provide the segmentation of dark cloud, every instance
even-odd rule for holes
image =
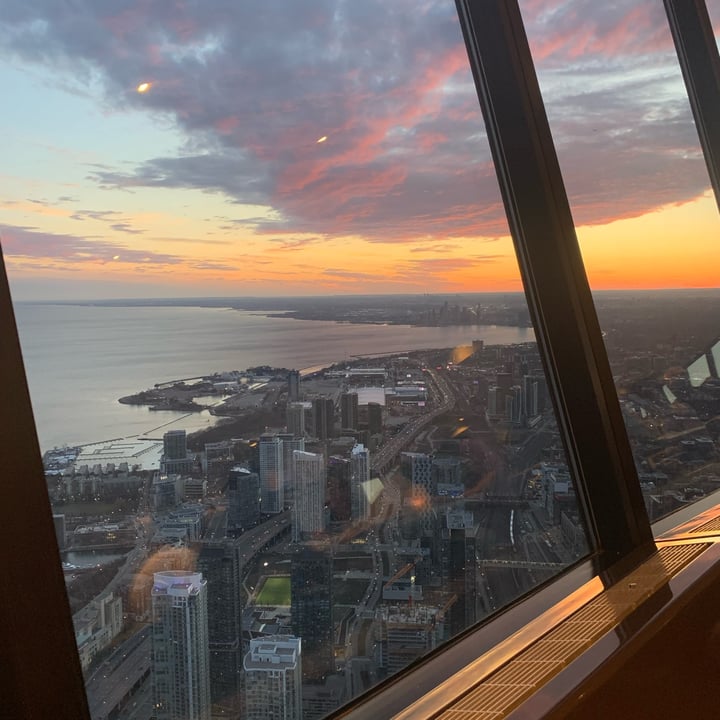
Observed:
[[[76,82],[91,78],[103,82],[108,108],[142,110],[175,120],[187,140],[179,157],[155,157],[129,169],[93,166],[90,176],[103,187],[132,190],[139,187],[192,188],[225,195],[237,202],[273,206],[274,217],[236,221],[268,233],[358,234],[373,242],[394,242],[474,235],[494,237],[508,233],[453,3],[448,0],[295,0],[284,2],[221,0],[73,0],[26,0],[0,4],[0,52],[68,72]],[[522,5],[577,222],[601,223],[696,197],[708,187],[661,4],[618,0],[609,4],[588,0],[525,0]],[[153,83],[150,92],[140,95],[134,90],[142,80]]]
[[[245,152],[229,150],[225,152],[211,153],[173,158],[157,158],[146,162],[129,172],[98,169],[90,174],[102,187],[127,189],[141,187],[191,188],[211,192],[218,192],[227,194],[244,203],[261,204],[267,201],[271,188],[270,179],[264,176],[263,164],[257,160],[249,161]]]

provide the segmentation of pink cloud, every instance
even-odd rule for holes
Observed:
[[[224,135],[231,135],[237,128],[240,121],[237,116],[229,116],[218,119],[214,123],[215,130]]]

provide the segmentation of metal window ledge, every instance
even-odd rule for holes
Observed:
[[[618,579],[593,578],[526,626],[393,717],[399,720],[430,718],[434,720],[479,720],[602,717],[591,712],[605,692],[632,663],[631,659],[661,637],[667,653],[658,653],[658,662],[671,668],[677,657],[672,649],[675,639],[667,629],[677,619],[687,615],[693,603],[720,590],[720,505],[716,505],[657,538],[656,553]],[[645,698],[648,714],[627,714],[623,698],[632,698],[632,683],[608,702],[626,717],[669,717]],[[707,625],[712,636],[714,617],[705,611],[699,616],[682,621]],[[634,676],[654,674],[649,668],[653,661],[646,659],[643,667],[633,669]]]

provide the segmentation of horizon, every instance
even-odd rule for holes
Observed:
[[[74,17],[49,0],[28,0],[0,6],[0,77],[12,101],[0,119],[7,147],[0,187],[3,216],[0,237],[14,298],[18,301],[74,301],[224,297],[290,297],[370,294],[434,294],[522,292],[520,277],[456,13],[451,0],[429,0],[420,8],[406,0],[387,6],[374,0],[355,6],[327,7],[319,0],[229,8],[140,6],[117,13],[110,4],[91,3]],[[662,6],[622,2],[577,13],[555,0],[524,3],[523,13],[592,290],[648,290],[716,287],[718,213]],[[298,39],[278,44],[278,36]]]
[[[525,294],[523,290],[510,290],[506,291],[469,291],[418,293],[343,293],[304,295],[211,295],[112,297],[78,298],[13,299],[14,304],[100,305],[111,304],[122,306],[126,304],[139,305],[146,303],[150,305],[173,303],[193,304],[205,301],[215,303],[218,307],[224,302],[235,302],[292,301],[342,299],[351,300],[394,298],[433,299],[449,299],[466,300],[476,297],[508,297],[525,301]],[[664,288],[629,288],[591,289],[592,296],[632,295],[712,293],[720,293],[720,287],[666,287]]]

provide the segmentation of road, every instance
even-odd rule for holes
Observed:
[[[423,415],[411,419],[399,434],[393,437],[374,454],[371,461],[371,472],[375,475],[381,475],[389,470],[395,462],[398,455],[414,441],[415,437],[437,417],[452,410],[456,402],[455,396],[447,382],[438,372],[427,367],[426,371],[430,380],[429,385],[432,389],[431,397],[436,407]]]

